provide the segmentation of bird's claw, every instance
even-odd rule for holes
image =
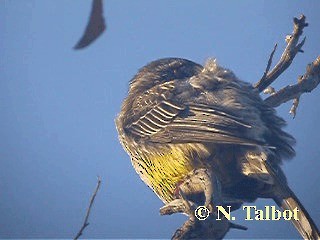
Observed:
[[[179,198],[180,199],[176,199],[170,202],[164,206],[160,208],[160,214],[163,215],[170,215],[176,213],[185,213],[187,214],[191,212],[194,207],[195,210],[195,205],[193,202]],[[187,205],[185,201],[189,201]]]
[[[194,200],[198,205],[203,205],[211,211],[213,210],[213,197],[216,204],[221,200],[220,194],[221,192],[219,180],[216,177],[210,170],[204,168],[200,168],[192,171],[188,174],[182,182],[178,184],[176,191],[176,197],[180,197],[179,189],[187,196],[203,193],[204,201]]]

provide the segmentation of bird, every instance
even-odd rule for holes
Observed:
[[[103,1],[101,0],[93,0],[92,3],[91,11],[88,23],[83,34],[81,38],[74,47],[75,51],[76,50],[82,49],[88,46],[93,42],[104,32],[106,28],[106,24],[103,13]]]
[[[210,210],[214,210],[216,199],[221,198],[219,201],[232,203],[233,210],[237,209],[245,202],[253,202],[260,198],[271,198],[284,210],[292,210],[297,207],[299,211],[299,220],[291,220],[303,238],[319,239],[319,231],[314,222],[293,191],[289,188],[286,177],[281,168],[282,160],[294,158],[295,154],[294,145],[296,139],[283,129],[286,125],[285,121],[277,115],[275,109],[264,102],[259,93],[252,85],[237,78],[232,71],[219,65],[216,59],[210,59],[203,65],[181,58],[162,58],[149,63],[140,69],[130,82],[128,93],[122,104],[120,112],[115,121],[120,143],[131,158],[132,165],[144,183],[153,190],[165,205],[164,209],[174,212],[183,192],[183,199],[199,205],[206,205]]]

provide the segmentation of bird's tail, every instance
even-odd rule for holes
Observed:
[[[304,239],[320,240],[320,234],[318,229],[314,222],[307,211],[294,193],[289,187],[286,182],[285,178],[281,170],[274,166],[272,166],[271,162],[265,161],[265,165],[269,173],[273,178],[274,182],[273,197],[274,200],[277,204],[282,210],[288,210],[294,213],[297,208],[297,218],[292,217],[291,221],[295,227],[302,237]]]
[[[304,239],[316,239],[316,240],[320,239],[320,234],[318,229],[314,222],[307,211],[303,206],[297,197],[289,187],[281,185],[280,189],[282,197],[275,197],[274,199],[278,205],[280,207],[284,210],[287,210],[294,211],[294,209],[297,209],[297,218],[292,217],[291,220],[293,224],[297,230]]]

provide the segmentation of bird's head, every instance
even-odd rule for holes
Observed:
[[[203,66],[188,60],[179,58],[164,58],[152,62],[141,68],[131,81],[129,91],[129,95],[136,95],[141,93],[157,85],[168,81],[189,78],[199,73],[203,68]]]

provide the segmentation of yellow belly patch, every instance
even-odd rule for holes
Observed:
[[[207,149],[202,145],[198,144],[178,144],[174,145],[171,145],[160,153],[156,150],[140,153],[140,156],[136,163],[133,163],[142,180],[152,189],[163,202],[171,202],[175,197],[174,192],[178,183],[183,180],[186,175],[191,171],[200,166],[203,159],[208,153]]]

